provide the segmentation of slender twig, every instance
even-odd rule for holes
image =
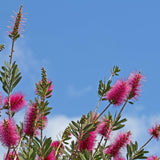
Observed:
[[[102,96],[100,97],[95,109],[94,114],[95,115],[101,101],[102,101],[102,97],[104,96]],[[114,76],[115,72],[113,72],[109,78],[108,81],[110,81],[113,76]]]
[[[102,99],[102,96],[100,97],[95,109],[94,114],[95,115],[100,103]]]
[[[103,140],[105,141],[103,146],[105,149],[105,147],[107,143],[107,139]]]
[[[56,157],[60,148],[62,144],[64,139],[62,139],[59,144],[55,152],[55,157]]]
[[[5,156],[5,160],[9,159],[8,158],[9,152],[10,152],[10,148],[9,146],[6,157]]]
[[[14,160],[16,160],[16,159],[18,156],[18,152],[22,141],[24,137],[21,137],[21,138],[18,145],[16,152],[16,154],[14,158]]]
[[[40,119],[41,123],[40,129],[41,133],[41,146],[43,149],[43,121],[44,109],[43,111],[44,108],[45,96],[42,96],[40,99],[40,103],[42,108],[41,113],[40,117],[41,115]],[[41,153],[42,155],[41,160],[45,159],[44,158],[43,150],[41,148]]]
[[[105,109],[98,115],[95,121],[99,119],[99,118],[109,107],[112,103],[109,103]]]
[[[103,139],[103,136],[102,136],[98,144],[97,148],[96,148],[94,153],[91,159],[92,160],[94,160],[94,156],[95,156],[98,150],[98,148],[99,148],[101,143]]]
[[[135,157],[136,154],[140,151],[151,141],[154,136],[150,137],[150,138],[145,144],[140,147],[130,159],[130,160]]]
[[[41,126],[42,124],[40,131],[41,129],[41,147],[43,147],[43,123],[42,125],[43,121],[42,123],[43,119],[42,112],[41,114]],[[42,155],[41,160],[45,159],[44,158],[44,157],[42,149],[41,150]]]
[[[11,54],[9,55],[10,59],[9,70],[9,87],[8,100],[9,114],[9,118],[11,118],[11,106],[10,102],[11,90],[11,72],[12,60],[14,49],[14,44],[15,40],[13,37],[12,41]]]
[[[113,123],[114,124],[118,119],[126,105],[128,101],[128,99],[127,99],[122,107],[120,111],[116,117]]]
[[[19,160],[18,154],[17,154],[14,146],[13,149],[15,153],[15,157]]]

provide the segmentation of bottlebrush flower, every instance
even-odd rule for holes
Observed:
[[[112,130],[111,129],[111,122],[107,119],[105,117],[104,121],[101,121],[98,125],[96,129],[96,132],[101,135],[107,138],[108,139],[110,134]]]
[[[79,142],[79,150],[81,151],[85,151],[83,150],[87,149],[89,153],[93,148],[95,143],[96,137],[96,133],[97,132],[93,131],[89,133],[91,135],[89,137]]]
[[[20,27],[22,19],[22,5],[21,5],[18,13],[16,13],[16,15],[14,25],[13,27],[9,27],[13,29],[11,30],[13,31],[9,32],[9,37],[15,39],[16,39],[20,36],[20,32],[18,31],[20,31]]]
[[[130,87],[126,84],[128,83],[122,80],[117,80],[116,82],[108,92],[106,93],[105,98],[107,100],[108,100],[115,105],[117,105],[117,106],[122,104],[126,97],[127,98],[128,96],[130,91]]]
[[[36,123],[38,115],[38,110],[36,104],[33,104],[29,106],[28,107],[25,117],[24,124],[23,132],[27,135],[30,135],[31,136],[35,133],[36,129]]]
[[[53,149],[51,152],[44,160],[56,160]],[[41,160],[41,159],[40,158],[40,160]]]
[[[53,85],[51,81],[47,80],[47,84],[50,84],[45,96],[47,98],[47,97],[50,97],[52,95],[52,91],[53,91]],[[38,86],[41,86],[44,89],[45,89],[44,86],[42,85],[42,81],[39,81]],[[41,93],[39,93],[37,88],[35,89],[35,93],[38,95],[41,96]],[[51,84],[50,83],[51,83]]]
[[[58,147],[60,143],[60,141],[54,141],[51,143],[51,147],[52,146],[55,151],[57,147]],[[63,143],[62,145],[61,143],[61,147],[64,149]]]
[[[15,156],[15,153],[14,152],[10,152],[7,158],[7,160],[14,160]],[[6,159],[7,154],[5,154],[4,159]],[[16,160],[19,160],[17,157]]]
[[[23,108],[27,103],[24,99],[24,95],[23,97],[22,93],[16,93],[10,96],[10,101],[11,111],[15,111],[16,112]],[[8,98],[7,96],[4,100],[4,105],[7,106],[9,105],[8,102],[9,104],[8,99]]]
[[[159,125],[155,125],[155,127],[153,127],[148,130],[151,136],[152,136],[158,140],[160,136],[160,123]]]
[[[6,147],[10,147],[16,145],[20,138],[20,137],[17,130],[16,126],[13,120],[11,119],[7,119],[9,120],[5,120],[2,122],[0,122],[0,139],[3,145],[8,146]]]
[[[126,133],[122,133],[120,132],[117,136],[114,142],[105,150],[104,151],[105,154],[109,154],[109,155],[113,156],[113,158],[119,157],[120,151],[120,149],[125,147],[130,141],[130,135],[131,135],[130,131]]]
[[[141,80],[145,77],[143,76],[142,76],[140,72],[138,74],[134,72],[132,73],[131,73],[128,79],[127,83],[131,88],[130,94],[129,95],[129,99],[133,99],[131,98],[137,99],[138,95],[139,97],[139,93],[141,90]]]
[[[148,157],[147,160],[159,160],[160,158],[157,156],[150,156],[152,157]]]

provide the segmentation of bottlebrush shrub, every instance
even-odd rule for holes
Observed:
[[[112,78],[119,75],[120,70],[118,66],[114,66],[111,72],[111,76],[109,77],[108,81],[104,80],[105,81],[100,80],[98,90],[99,100],[95,109],[87,114],[82,116],[79,121],[71,121],[58,141],[52,140],[51,137],[46,137],[43,132],[46,126],[48,121],[47,117],[53,107],[48,107],[49,103],[48,99],[52,96],[53,88],[52,81],[48,80],[45,68],[42,66],[41,75],[41,79],[35,85],[35,99],[29,102],[28,104],[23,93],[19,92],[15,93],[13,92],[20,81],[22,77],[16,62],[12,62],[12,58],[16,52],[14,52],[14,48],[15,42],[21,35],[19,31],[19,28],[21,24],[22,14],[22,7],[21,5],[19,11],[16,15],[15,22],[9,35],[12,41],[12,45],[11,52],[9,56],[9,62],[5,62],[0,72],[0,82],[1,80],[3,90],[6,95],[4,100],[0,92],[0,114],[5,114],[5,119],[0,118],[0,140],[3,146],[8,148],[8,149],[4,156],[4,160],[102,160],[115,160],[152,159],[157,160],[160,158],[155,155],[151,155],[147,156],[148,151],[145,150],[145,146],[154,138],[159,140],[160,134],[160,124],[156,124],[148,130],[148,134],[150,134],[150,139],[140,148],[137,141],[132,141],[132,131],[124,131],[125,123],[127,119],[121,116],[122,112],[129,102],[131,104],[140,97],[141,86],[144,76],[140,73],[132,72],[126,80],[118,79],[112,85]],[[16,113],[24,107],[28,106],[24,117],[24,121],[17,124],[15,122]],[[119,113],[112,115],[109,111],[109,107],[113,106],[120,108]],[[97,113],[97,109],[100,103],[108,103],[101,113]],[[111,140],[112,135],[116,130],[115,139]],[[0,51],[4,50],[4,45],[0,45]]]

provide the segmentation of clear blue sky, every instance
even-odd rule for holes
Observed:
[[[79,1],[73,0],[69,0],[55,1],[51,0],[45,1],[14,1],[6,0],[1,2],[0,13],[0,43],[6,43],[6,48],[0,58],[2,61],[9,48],[10,41],[6,37],[7,26],[11,24],[7,21],[11,20],[10,16],[13,15],[13,11],[17,11],[20,5],[23,4],[23,9],[24,17],[27,18],[23,33],[24,37],[15,43],[24,54],[23,61],[20,56],[16,59],[20,66],[23,73],[23,79],[18,89],[24,91],[28,99],[33,99],[34,87],[34,83],[40,79],[40,70],[42,66],[46,67],[49,79],[54,81],[54,94],[50,101],[53,108],[52,116],[62,114],[70,117],[79,116],[82,114],[94,109],[98,100],[97,91],[99,80],[110,76],[109,70],[116,64],[121,68],[120,78],[127,78],[131,71],[140,71],[146,76],[146,80],[143,84],[142,95],[133,107],[129,104],[124,113],[137,116],[148,115],[146,116],[160,115],[159,95],[160,85],[159,86],[160,77],[160,1],[138,0],[126,1],[122,0],[118,1],[111,1],[103,0],[99,1],[93,0],[83,0]],[[134,106],[142,108],[143,109],[135,110]],[[104,107],[105,102],[99,107]]]

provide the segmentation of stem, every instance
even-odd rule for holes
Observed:
[[[114,121],[113,124],[117,121],[122,112],[126,105],[128,101],[128,99],[127,99],[124,104],[117,116]]]
[[[41,146],[42,148],[43,146],[43,130],[41,125]],[[41,148],[41,153],[42,155],[41,160],[45,159],[44,158],[43,152]],[[42,125],[42,114],[41,116],[41,123]]]
[[[18,159],[19,160],[19,157],[18,156],[16,152],[15,147],[13,147],[13,149],[15,153],[15,157],[17,157]]]
[[[95,109],[94,114],[95,115],[100,103],[102,99],[102,96],[101,96],[97,104]]]
[[[21,137],[21,138],[18,145],[17,150],[15,153],[16,153],[14,160],[16,160],[17,156],[18,158],[18,153],[21,143],[23,139],[23,137]]]
[[[105,149],[105,147],[107,143],[107,139],[103,140],[105,141],[103,146]]]
[[[5,160],[9,159],[8,158],[9,152],[10,152],[10,148],[9,146],[7,153]]]
[[[41,146],[43,149],[43,111],[44,105],[45,97],[41,97],[40,102],[42,106],[41,115],[40,114],[41,118],[40,116],[41,120],[40,118],[41,123],[41,127],[40,125],[41,129],[40,127],[41,135]],[[41,160],[45,159],[44,158],[43,151],[41,148],[41,156],[42,154]]]
[[[151,141],[154,136],[152,136],[145,144],[140,147],[140,149],[138,149],[135,153],[130,159],[130,160],[135,157],[136,154],[140,151]]]
[[[103,139],[103,137],[102,135],[100,142],[99,142],[97,147],[91,159],[92,160],[94,160],[94,157],[98,150],[98,148],[99,148],[101,143]]]
[[[112,103],[109,103],[105,109],[99,114],[95,121],[99,119],[99,118],[109,107]]]
[[[8,100],[9,114],[9,118],[11,118],[11,106],[10,102],[11,88],[11,70],[12,60],[14,49],[14,44],[15,40],[13,37],[12,41],[11,54],[9,55],[10,59],[9,73],[9,87]]]
[[[99,106],[99,105],[102,100],[102,97],[104,96],[101,96],[97,104],[95,109],[94,113],[95,115],[97,110]],[[113,76],[114,76],[115,72],[113,72],[109,78],[108,81],[110,81]]]
[[[61,146],[64,139],[62,139],[57,148],[55,152],[55,157],[56,157]]]

